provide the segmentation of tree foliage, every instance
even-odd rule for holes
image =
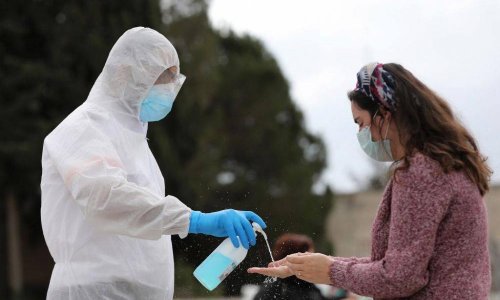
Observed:
[[[325,167],[326,158],[325,148],[321,139],[306,130],[302,114],[291,98],[287,81],[274,58],[256,38],[215,30],[208,20],[206,2],[197,0],[185,1],[162,7],[155,1],[135,0],[109,1],[51,1],[29,0],[25,1],[5,1],[1,4],[0,39],[0,91],[2,106],[0,113],[0,165],[0,185],[3,191],[11,191],[22,204],[34,236],[41,237],[38,212],[40,199],[39,186],[41,171],[40,159],[43,139],[66,115],[83,102],[101,69],[114,42],[126,30],[135,26],[151,27],[166,35],[177,49],[181,62],[181,72],[188,77],[167,120],[149,125],[150,144],[166,180],[167,193],[178,197],[193,209],[207,211],[231,208],[256,211],[267,221],[271,240],[281,233],[291,231],[309,234],[321,245],[326,245],[322,237],[324,221],[332,196],[328,188],[322,193],[314,193],[313,188]],[[191,236],[184,240],[174,239],[177,259],[193,267],[208,255],[221,240],[204,236]],[[227,293],[236,293],[242,283],[261,279],[245,276],[242,268],[227,279]],[[263,241],[259,238],[259,246],[251,250],[245,265],[266,263],[269,259]]]

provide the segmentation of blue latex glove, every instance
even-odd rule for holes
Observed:
[[[256,214],[250,211],[239,211],[231,209],[224,210],[211,213],[203,213],[199,211],[192,211],[190,218],[189,233],[198,233],[220,237],[229,237],[235,247],[239,247],[239,242],[237,236],[239,237],[242,245],[247,249],[249,248],[249,243],[253,246],[256,242],[255,234],[252,227],[251,222],[256,222],[264,229],[267,227],[263,220]]]

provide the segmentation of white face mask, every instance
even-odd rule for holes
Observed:
[[[384,139],[380,141],[373,141],[370,129],[371,125],[364,128],[356,134],[361,147],[366,154],[375,160],[385,162],[390,161],[394,161],[392,154],[390,143],[390,140],[387,139],[388,132],[390,123],[388,124]]]

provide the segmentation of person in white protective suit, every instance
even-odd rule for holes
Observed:
[[[43,147],[41,188],[42,194],[41,217],[45,239],[55,263],[46,299],[172,299],[174,288],[174,270],[172,249],[170,236],[176,234],[184,238],[190,232],[230,238],[235,246],[248,247],[255,244],[255,237],[250,222],[257,222],[265,229],[265,223],[253,212],[228,209],[210,214],[192,210],[172,195],[165,195],[164,178],[149,148],[146,136],[148,122],[158,121],[167,115],[185,78],[180,72],[179,60],[175,49],[165,37],[152,29],[138,27],[126,31],[113,46],[102,72],[94,84],[86,101],[76,109],[45,138]]]

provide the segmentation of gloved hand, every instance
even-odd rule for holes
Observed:
[[[249,248],[249,241],[252,246],[256,243],[255,234],[252,227],[251,222],[257,222],[263,229],[267,227],[263,220],[256,214],[250,211],[241,211],[230,209],[223,210],[211,213],[203,213],[199,211],[192,211],[190,218],[189,233],[198,233],[210,235],[218,237],[225,237],[229,236],[234,246],[239,248],[239,244],[237,236],[239,237],[242,245],[247,249]]]

